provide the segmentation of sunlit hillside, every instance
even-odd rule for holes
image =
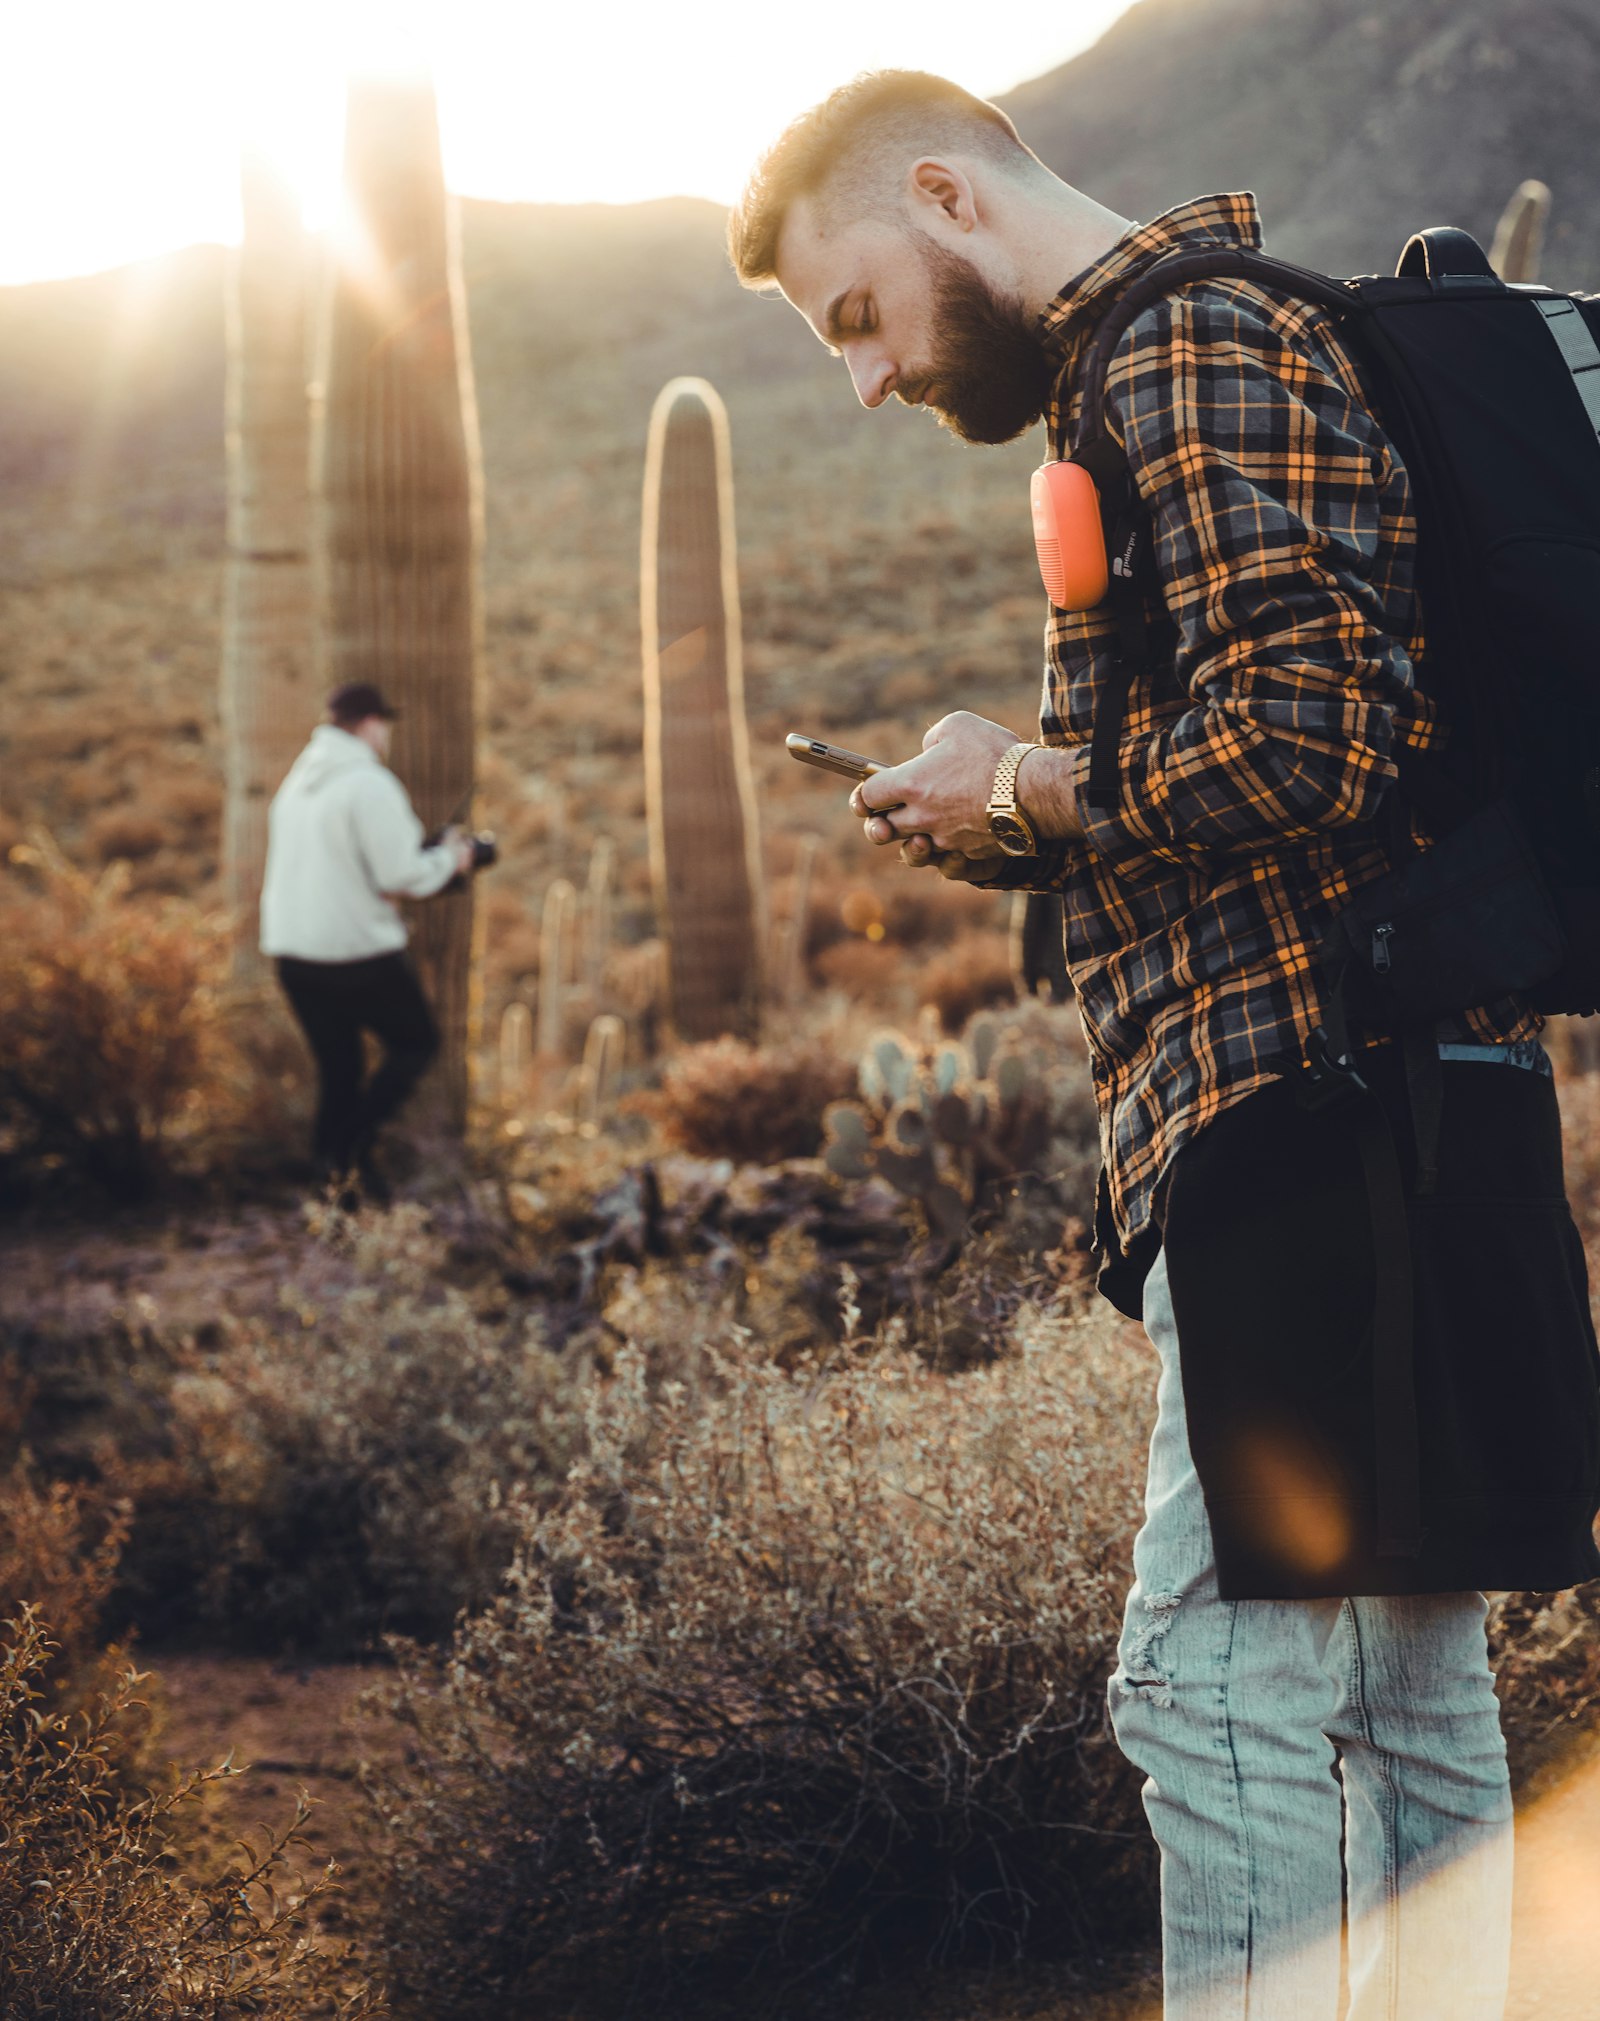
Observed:
[[[785,727],[833,728],[890,756],[945,707],[968,704],[1021,723],[1036,694],[1040,611],[1021,489],[1036,448],[970,451],[899,408],[866,417],[831,363],[783,303],[744,296],[727,273],[715,206],[686,199],[619,208],[465,204],[464,251],[487,474],[490,719],[483,812],[512,836],[501,905],[563,865],[561,791],[570,792],[584,830],[602,810],[638,870],[637,536],[645,419],[660,383],[677,372],[704,373],[722,388],[732,417],[753,724],[773,828],[819,825],[852,849],[827,790],[783,765],[776,740]],[[12,823],[44,818],[79,852],[136,842],[149,880],[203,888],[214,865],[214,697],[221,514],[221,254],[201,248],[115,274],[0,293],[0,582],[6,589],[0,813]],[[1585,9],[1521,0],[1371,11],[1340,0],[1144,0],[1095,49],[1012,95],[1011,110],[1052,165],[1135,214],[1219,184],[1260,189],[1272,247],[1339,268],[1387,265],[1406,229],[1448,214],[1487,235],[1506,193],[1530,173],[1552,183],[1551,278],[1600,274],[1600,193],[1586,135],[1600,85],[1596,24]],[[154,781],[171,764],[177,799]]]

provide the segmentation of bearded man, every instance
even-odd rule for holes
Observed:
[[[1416,1233],[1418,1375],[1477,1387],[1468,1402],[1517,1419],[1483,1478],[1429,1506],[1425,1545],[1396,1554],[1371,1534],[1372,1444],[1422,1438],[1426,1495],[1444,1428],[1386,1425],[1373,1403],[1375,1231],[1350,1127],[1299,1101],[1293,1074],[1328,1012],[1317,951],[1350,893],[1392,867],[1397,754],[1435,736],[1431,703],[1412,678],[1420,635],[1409,480],[1331,315],[1314,304],[1241,279],[1180,287],[1137,316],[1111,356],[1105,410],[1150,530],[1151,581],[1141,622],[1152,671],[1126,694],[1112,791],[1089,791],[1091,728],[1119,684],[1119,627],[1105,610],[1051,613],[1038,737],[957,710],[929,729],[921,755],[868,779],[852,798],[869,842],[951,879],[1058,893],[1103,1121],[1102,1290],[1143,1321],[1161,1362],[1144,1523],[1109,1702],[1118,1742],[1145,1774],[1145,1807],[1161,1852],[1165,1998],[1172,2021],[1334,2021],[1340,1995],[1342,1898],[1347,1898],[1351,2021],[1498,2021],[1507,1989],[1512,1809],[1484,1631],[1484,1586],[1561,1586],[1594,1575],[1594,1353],[1581,1252],[1563,1197],[1556,1108],[1536,1015],[1514,998],[1470,1010],[1437,1038],[1446,1083],[1439,1188],[1457,1206]],[[964,442],[1000,443],[1044,418],[1055,455],[1069,449],[1085,346],[1133,273],[1174,248],[1259,246],[1251,196],[1204,196],[1136,226],[1046,170],[998,108],[922,72],[862,76],[795,122],[761,161],[730,221],[730,256],[744,285],[779,289],[848,370],[862,405],[926,406]],[[1542,1429],[1502,1370],[1507,1335],[1578,1346],[1571,1405],[1589,1442],[1560,1491],[1543,1473]],[[1399,1048],[1367,1037],[1359,1058],[1375,1089],[1392,1092]],[[1515,1197],[1514,1224],[1493,1220],[1495,1198]]]

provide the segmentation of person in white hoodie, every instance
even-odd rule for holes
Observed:
[[[439,1049],[438,1028],[406,949],[408,933],[395,899],[432,897],[474,866],[473,841],[455,827],[430,846],[404,787],[386,765],[395,713],[376,686],[350,682],[329,695],[328,714],[293,765],[271,804],[260,917],[260,950],[275,959],[280,983],[313,1053],[320,1082],[314,1145],[320,1176],[343,1183],[354,1173],[373,1197],[387,1193],[371,1155],[377,1132],[402,1104]],[[366,1080],[362,1032],[371,1032],[383,1047],[383,1060]]]

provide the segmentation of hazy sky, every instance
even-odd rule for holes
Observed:
[[[869,0],[807,0],[781,9],[767,0],[553,0],[48,0],[5,9],[0,69],[0,182],[10,197],[0,218],[0,284],[91,271],[179,245],[237,237],[236,161],[241,134],[252,132],[272,146],[301,186],[310,223],[327,221],[336,188],[342,79],[348,67],[399,67],[426,55],[437,78],[447,178],[463,194],[546,201],[627,201],[682,192],[730,201],[754,157],[790,117],[860,69],[890,65],[935,69],[988,96],[1052,67],[1093,41],[1130,0],[1076,0],[991,6],[968,0],[874,7]]]

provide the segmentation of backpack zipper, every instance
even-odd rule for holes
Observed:
[[[1389,944],[1396,930],[1393,922],[1385,922],[1373,927],[1371,961],[1375,974],[1388,974],[1392,966],[1392,956]]]

